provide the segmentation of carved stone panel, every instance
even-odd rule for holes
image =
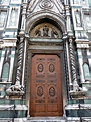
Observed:
[[[36,27],[30,31],[30,37],[34,37],[43,38],[41,37],[46,38],[62,38],[62,34],[54,25],[47,23],[43,23],[38,25]]]

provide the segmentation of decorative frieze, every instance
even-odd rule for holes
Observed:
[[[78,43],[77,44],[77,48],[89,48],[89,44],[83,43],[84,44]]]

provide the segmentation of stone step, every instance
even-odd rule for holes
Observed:
[[[27,122],[66,122],[66,118],[64,117],[31,117],[27,119]]]
[[[27,122],[27,118],[0,118],[0,122]]]

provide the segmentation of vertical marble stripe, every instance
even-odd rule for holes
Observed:
[[[87,50],[88,62],[89,64],[90,74],[91,76],[91,52],[88,50]]]
[[[9,58],[11,58],[10,61],[10,68],[9,77],[9,81],[12,81],[12,77],[14,64],[14,60],[15,50],[11,52],[11,55],[14,55]]]
[[[5,50],[3,50],[1,55],[0,68],[0,76],[1,78],[3,66],[4,60],[5,56],[4,58],[5,54]]]
[[[80,73],[81,83],[82,83],[86,80],[84,78],[83,65],[83,61],[81,49],[79,49],[78,54],[79,59],[78,57],[79,65]],[[81,56],[81,57],[80,58],[80,56]]]

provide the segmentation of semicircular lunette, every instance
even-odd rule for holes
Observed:
[[[43,23],[38,25],[33,29],[32,29],[30,33],[30,37],[32,37],[37,38],[35,37],[40,38],[62,38],[62,32],[60,32],[58,28],[57,28],[53,25],[49,23]]]

